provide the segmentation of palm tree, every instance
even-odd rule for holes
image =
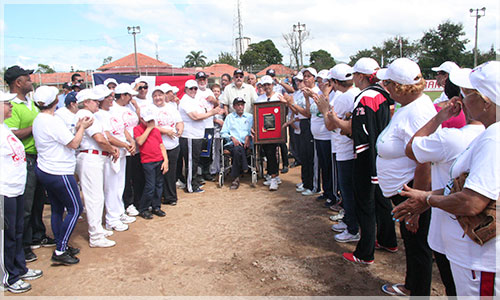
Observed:
[[[208,58],[201,53],[204,51],[192,51],[186,56],[186,60],[184,64],[184,67],[201,67],[206,65],[205,59],[207,59]]]

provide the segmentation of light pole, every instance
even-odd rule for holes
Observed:
[[[306,25],[299,22],[298,23],[296,26],[294,23],[293,27],[293,31],[296,32],[298,32],[299,40],[300,61],[301,66],[300,66],[299,70],[300,69],[303,67],[303,59],[302,44],[302,40],[301,33],[306,30]]]
[[[478,66],[477,65],[477,57],[478,51],[477,47],[478,33],[478,21],[480,17],[485,16],[485,12],[486,8],[484,7],[480,9],[472,9],[471,7],[470,11],[471,17],[475,17],[476,18],[475,31],[475,38],[474,57],[474,67]]]
[[[135,63],[136,71],[139,75],[138,62],[137,58],[136,39],[136,34],[140,34],[141,32],[140,26],[134,26],[130,27],[131,26],[127,27],[128,31],[128,33],[133,35],[134,41],[134,47]]]

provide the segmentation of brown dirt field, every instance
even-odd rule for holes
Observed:
[[[118,243],[115,247],[103,249],[89,248],[86,220],[79,221],[70,242],[74,246],[81,248],[80,263],[73,266],[51,266],[50,258],[54,248],[42,248],[34,250],[39,259],[27,265],[31,268],[43,269],[44,277],[32,282],[32,290],[22,296],[125,296],[201,296],[255,296],[259,295],[274,296],[372,295],[383,296],[380,287],[387,282],[395,283],[404,281],[405,263],[402,241],[399,240],[400,251],[395,254],[376,250],[375,264],[368,266],[358,265],[342,260],[342,252],[354,250],[355,243],[344,244],[335,242],[328,217],[333,212],[322,207],[315,197],[304,197],[295,192],[295,183],[299,182],[300,168],[292,168],[288,174],[280,175],[283,181],[278,192],[269,192],[260,179],[257,188],[250,188],[248,174],[243,180],[239,190],[233,191],[226,186],[220,189],[210,182],[205,187],[206,192],[202,194],[187,194],[179,190],[179,201],[177,207],[163,206],[168,217],[149,220],[139,218],[126,232],[117,232],[110,238]],[[444,290],[434,265],[432,295],[444,295]],[[50,207],[46,207],[44,221],[50,231]]]

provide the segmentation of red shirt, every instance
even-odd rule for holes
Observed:
[[[163,160],[163,156],[161,151],[160,146],[163,143],[160,131],[156,128],[154,128],[149,134],[147,138],[143,144],[139,147],[140,151],[141,163],[146,163],[162,161]],[[141,123],[133,129],[134,137],[138,137],[142,135],[146,130],[146,126]]]

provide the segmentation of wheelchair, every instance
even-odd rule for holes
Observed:
[[[224,145],[229,141],[222,138],[216,138],[216,142],[220,144],[220,170],[218,176],[218,187],[221,188],[223,187],[225,181],[225,177],[228,176],[232,166],[232,157],[230,151],[224,148]],[[249,167],[251,174],[251,187],[255,187],[258,179],[258,174],[261,174],[260,178],[263,178],[263,174],[262,161],[259,162],[258,153],[260,153],[260,145],[253,144],[248,148],[246,157],[250,160]]]

